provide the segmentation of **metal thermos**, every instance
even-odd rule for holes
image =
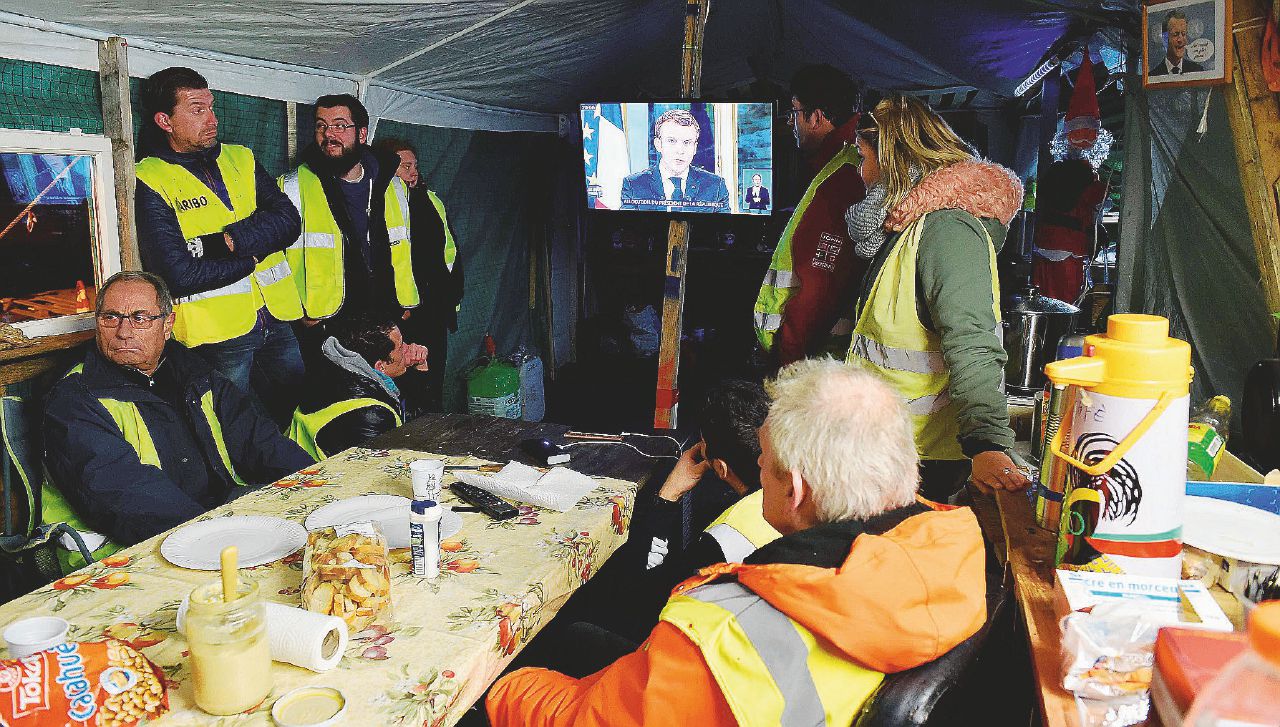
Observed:
[[[1004,344],[1008,357],[1005,372],[1008,391],[1028,396],[1044,386],[1046,380],[1043,371],[1045,364],[1053,360],[1058,343],[1063,336],[1070,333],[1079,309],[1061,301],[1041,295],[1036,287],[1030,287],[1025,295],[1013,297],[1013,306],[1004,315]]]

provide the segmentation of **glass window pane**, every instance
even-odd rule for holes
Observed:
[[[93,156],[50,153],[0,153],[0,321],[11,323],[51,318],[90,310],[94,292],[94,252],[96,243],[92,178]]]

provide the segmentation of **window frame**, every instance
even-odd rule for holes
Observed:
[[[75,155],[88,155],[92,157],[91,181],[94,204],[92,220],[95,236],[91,249],[95,278],[95,289],[113,274],[121,270],[121,254],[118,225],[118,216],[112,147],[112,141],[106,136],[82,133],[77,130],[57,132],[0,128],[0,153],[20,153]],[[88,330],[94,328],[94,317],[92,311],[12,324],[31,339]]]

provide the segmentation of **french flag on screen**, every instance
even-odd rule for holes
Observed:
[[[630,173],[630,169],[621,103],[602,103],[582,105],[582,125],[585,172],[589,206],[598,209],[619,209],[620,203],[622,180]]]

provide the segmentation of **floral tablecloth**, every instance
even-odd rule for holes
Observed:
[[[598,486],[566,514],[523,505],[517,518],[497,523],[481,513],[462,513],[463,530],[442,542],[441,574],[434,582],[412,576],[407,549],[392,552],[393,615],[352,636],[346,655],[337,668],[320,674],[279,662],[273,663],[274,689],[264,704],[242,715],[215,719],[193,706],[186,640],[174,626],[178,603],[197,585],[213,579],[215,574],[176,567],[159,555],[163,534],[120,552],[0,608],[0,624],[35,615],[56,614],[72,623],[71,639],[87,642],[113,636],[139,649],[163,670],[169,684],[171,711],[155,725],[268,725],[270,707],[278,695],[305,684],[338,687],[347,697],[346,725],[452,725],[484,692],[518,651],[552,618],[575,589],[587,581],[624,540],[635,498],[635,483],[597,477]],[[347,451],[202,516],[199,520],[236,515],[269,515],[302,522],[315,507],[367,493],[411,496],[409,462],[426,456],[466,465],[482,461],[407,451],[355,449]],[[299,606],[302,550],[277,562],[240,572],[257,583],[264,598]],[[444,504],[459,504],[446,487]]]

